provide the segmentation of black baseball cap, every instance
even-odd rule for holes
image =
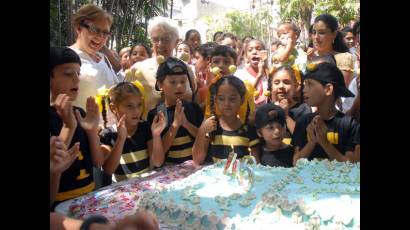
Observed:
[[[258,129],[262,128],[268,124],[272,123],[273,122],[277,122],[281,125],[284,126],[286,123],[286,116],[285,112],[281,107],[271,103],[267,104],[265,104],[256,109],[255,120],[254,124],[256,129]]]
[[[351,91],[346,88],[343,75],[339,68],[335,65],[330,63],[324,62],[317,64],[312,68],[307,70],[304,79],[313,79],[318,81],[323,84],[331,83],[334,86],[335,90],[335,95],[339,97],[339,96],[346,97],[354,97],[354,95]]]
[[[81,67],[81,62],[80,58],[76,52],[70,48],[66,47],[50,47],[50,77],[52,74],[52,72],[54,68],[58,65],[69,63],[78,63]]]
[[[185,63],[181,60],[177,58],[173,57],[168,57],[164,62],[159,65],[157,70],[156,77],[157,80],[165,78],[166,75],[180,75],[184,74],[189,75],[187,67]],[[155,87],[157,91],[160,91],[156,83]]]

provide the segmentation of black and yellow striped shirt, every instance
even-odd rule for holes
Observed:
[[[119,164],[114,174],[116,180],[119,181],[135,177],[136,176],[148,171],[150,163],[149,162],[149,156],[147,142],[152,139],[151,130],[146,121],[140,121],[137,129],[134,134],[131,138],[127,138],[124,144],[122,153]],[[100,135],[100,139],[101,143],[109,146],[114,147],[115,143],[117,139],[117,132],[115,127],[110,127],[103,130]]]
[[[166,154],[166,158],[165,162],[170,163],[181,163],[187,160],[192,160],[192,148],[195,138],[185,128],[181,126],[178,130],[175,138],[170,148]],[[197,127],[201,125],[204,116],[201,109],[196,103],[183,101],[184,112],[187,119],[190,123]],[[161,138],[165,135],[172,124],[174,118],[175,106],[167,107],[168,122],[166,127],[161,134]],[[155,116],[157,113],[157,108],[153,108],[148,114],[147,120],[149,125],[151,125]]]
[[[55,205],[60,202],[81,196],[94,190],[95,186],[93,178],[93,171],[92,169],[93,165],[89,146],[88,137],[84,129],[83,130],[79,124],[75,131],[71,142],[68,148],[71,148],[76,142],[80,142],[80,153],[76,160],[71,165],[71,166],[62,173],[58,192],[55,199]],[[63,123],[60,117],[57,113],[55,107],[50,107],[50,134],[54,136],[59,136]],[[85,116],[85,111],[77,106],[72,109],[78,110],[83,117]]]
[[[249,155],[249,151],[248,148],[254,147],[259,143],[259,139],[257,135],[256,130],[252,125],[247,124],[242,125],[238,130],[232,131],[223,130],[219,123],[218,124],[217,129],[214,133],[213,141],[210,142],[206,159],[206,162],[215,162],[221,159],[227,159],[228,155],[232,150],[231,146],[235,147],[234,148],[234,152],[237,153],[237,159],[241,158],[246,155]]]

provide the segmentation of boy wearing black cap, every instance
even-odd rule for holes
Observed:
[[[163,165],[165,161],[171,163],[181,163],[187,160],[192,160],[192,148],[198,129],[202,122],[203,118],[203,114],[200,106],[193,102],[182,101],[186,91],[186,81],[188,81],[192,91],[194,84],[188,76],[188,69],[184,62],[174,57],[168,57],[165,61],[159,65],[157,72],[155,90],[162,91],[164,98],[164,102],[162,102],[149,112],[147,122],[151,125],[156,114],[160,111],[164,113],[167,123],[165,128],[161,133],[163,149],[163,154],[157,154],[150,157],[154,166],[159,167]]]
[[[92,191],[95,187],[92,169],[93,165],[100,168],[104,161],[104,157],[99,147],[99,139],[97,133],[99,118],[98,107],[93,98],[88,98],[86,112],[81,108],[72,106],[72,102],[76,100],[78,93],[80,78],[79,80],[81,62],[79,57],[72,49],[65,47],[50,47],[50,136],[60,136],[70,149],[76,143],[80,143],[78,156],[74,161],[69,168],[62,172],[51,175],[51,185],[60,185],[56,187],[51,186],[51,202],[55,201],[53,207],[60,202],[80,196]]]
[[[257,147],[258,153],[258,157],[262,165],[268,165],[274,167],[292,167],[292,162],[294,150],[292,147],[283,143],[283,139],[286,132],[286,118],[285,111],[280,107],[276,105],[272,104],[266,104],[261,106],[256,110],[255,119],[255,127],[256,127],[258,136],[261,138],[261,144]]]
[[[351,161],[353,162],[360,161],[360,124],[352,117],[344,114],[335,108],[335,102],[340,97],[352,97],[353,95],[345,86],[342,72],[334,65],[324,62],[313,66],[307,72],[305,77],[303,90],[305,102],[311,106],[316,106],[318,110],[314,113],[304,115],[297,120],[294,134],[292,142],[295,147],[294,165],[299,158],[307,158],[310,160],[314,158],[328,158],[331,160],[335,159],[339,161]]]

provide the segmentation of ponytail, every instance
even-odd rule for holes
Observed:
[[[337,31],[337,33],[334,41],[332,46],[334,51],[342,53],[349,52],[349,49],[346,44],[340,31]]]
[[[107,128],[107,114],[106,103],[105,103],[108,98],[107,96],[102,96],[102,104],[101,102],[102,109],[101,114],[102,112],[102,116],[104,123],[104,128]]]
[[[210,87],[210,116],[215,116],[216,122],[217,122],[217,126],[219,126],[219,119],[217,117],[215,106],[215,99],[217,88],[215,84],[212,84]],[[213,142],[215,137],[215,131],[214,131],[210,133],[209,136],[211,140],[211,142]]]
[[[267,95],[266,94],[267,98],[267,102],[268,104],[272,102],[272,86],[273,76],[277,69],[274,67],[273,66],[270,72],[269,70],[268,78]]]

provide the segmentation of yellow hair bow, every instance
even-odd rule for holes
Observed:
[[[246,91],[244,103],[242,103],[241,107],[240,105],[239,116],[243,124],[246,121],[247,117],[255,111],[255,106],[254,99],[255,89],[251,83],[249,81],[245,80],[244,83],[246,87],[247,91]],[[249,114],[247,114],[248,106],[249,108]]]
[[[95,97],[95,101],[97,104],[99,108],[99,111],[102,112],[102,103],[106,103],[106,99],[105,101],[104,99],[109,96],[109,88],[108,90],[104,84],[103,86],[98,89],[97,90],[97,95]]]
[[[299,84],[301,84],[302,79],[301,78],[301,72],[297,64],[294,64],[290,67],[292,68],[295,75],[296,79]]]
[[[145,110],[145,89],[141,82],[137,80],[136,80],[132,82],[138,89],[139,90],[141,94],[142,110],[142,114],[144,114]]]
[[[211,105],[210,100],[211,96],[211,92],[210,90],[212,87],[222,76],[220,73],[220,71],[219,67],[215,67],[211,69],[211,72],[215,75],[213,79],[212,78],[212,82],[209,86],[208,92],[205,103],[206,104],[205,109],[205,120],[213,115],[220,115],[219,109],[215,108],[215,114],[211,114],[211,108],[210,110]]]
[[[143,74],[142,73],[139,69],[135,69],[131,68],[132,69],[127,69],[125,72],[125,81],[131,82],[136,80],[141,77],[142,77]]]

